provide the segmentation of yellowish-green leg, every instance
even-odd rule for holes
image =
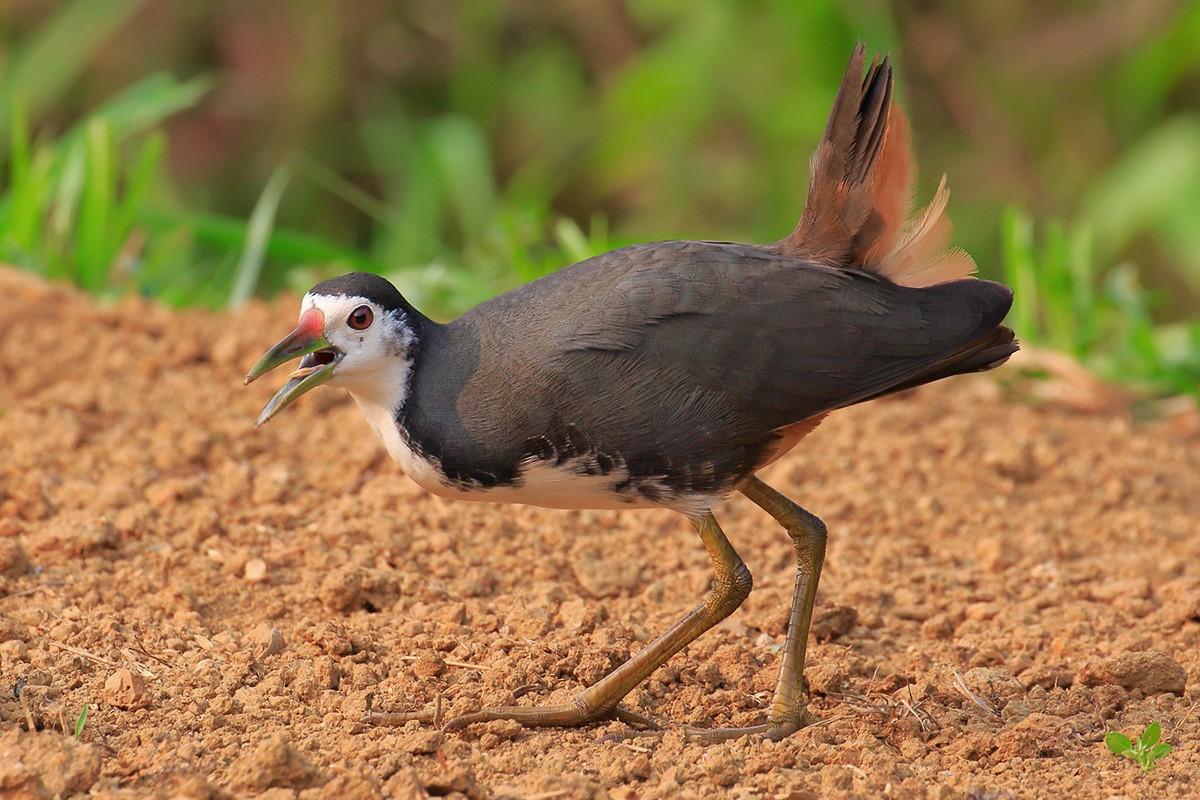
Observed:
[[[797,558],[797,572],[779,674],[767,724],[743,728],[698,729],[687,728],[688,736],[707,741],[718,741],[748,735],[760,735],[772,740],[780,740],[816,720],[806,707],[807,690],[803,673],[808,638],[817,588],[824,559],[826,544],[826,526],[819,518],[797,505],[756,477],[752,476],[739,487],[744,495],[767,512],[784,527],[792,539]]]
[[[451,731],[474,723],[502,719],[515,721],[527,726],[575,726],[609,718],[654,725],[643,717],[618,707],[618,703],[634,688],[666,661],[734,611],[751,592],[752,576],[720,528],[714,517],[710,514],[691,519],[714,565],[715,577],[712,587],[702,602],[663,634],[622,665],[576,697],[572,703],[557,706],[529,707],[518,706],[488,708],[451,719],[445,727]]]

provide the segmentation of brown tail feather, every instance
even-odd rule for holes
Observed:
[[[932,202],[918,218],[905,222],[911,199],[914,172],[906,121],[901,109],[891,104],[893,76],[888,57],[874,61],[862,81],[865,48],[861,43],[855,48],[834,103],[826,129],[812,160],[810,188],[804,211],[793,233],[772,247],[779,252],[819,263],[865,270],[907,286],[923,286],[971,276],[975,268],[972,258],[961,250],[947,250],[952,228],[945,209],[949,194],[944,178]]]

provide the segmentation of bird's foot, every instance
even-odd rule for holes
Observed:
[[[704,744],[711,744],[746,737],[757,738],[773,741],[779,741],[820,720],[806,709],[801,709],[799,713],[790,715],[790,718],[752,726],[740,727],[702,728],[688,725],[675,728],[682,730],[685,739]],[[631,731],[606,735],[601,741],[622,741],[652,737],[659,738],[666,734],[668,729],[658,726],[653,730]]]
[[[441,708],[439,702],[433,707],[417,711],[389,713],[371,713],[361,719],[361,723],[373,726],[399,726],[411,721],[430,723],[446,731],[461,730],[473,724],[508,719],[527,727],[574,727],[606,720],[616,720],[637,729],[605,735],[600,741],[625,741],[650,737],[659,738],[671,730],[682,730],[685,739],[704,744],[711,744],[746,737],[779,741],[818,721],[818,717],[803,708],[783,719],[752,726],[738,727],[703,728],[697,726],[665,724],[620,706],[604,711],[590,710],[579,704],[569,704],[546,706],[525,706],[491,707],[454,717],[441,726]]]
[[[590,709],[578,702],[565,705],[492,707],[454,717],[447,722],[443,729],[447,731],[460,730],[472,724],[500,720],[511,720],[527,727],[540,727],[544,726],[571,727],[612,719],[650,731],[661,731],[663,727],[649,718],[620,706],[604,710]]]

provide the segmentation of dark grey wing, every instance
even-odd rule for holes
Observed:
[[[688,386],[716,392],[744,418],[742,426],[762,433],[877,395],[913,380],[996,329],[1009,309],[1011,294],[1007,288],[985,281],[965,280],[921,288],[902,287],[857,271],[833,269],[772,255],[750,246],[707,243],[675,243],[660,246],[646,262],[614,282],[609,290],[595,293],[590,311],[560,325],[554,337],[566,372],[574,371],[573,363],[591,363],[582,353],[612,352],[626,369],[675,374]]]

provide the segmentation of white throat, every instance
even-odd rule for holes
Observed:
[[[412,449],[398,426],[397,416],[407,397],[412,364],[407,359],[388,359],[385,366],[374,371],[368,379],[364,377],[351,384],[344,384],[358,405],[366,421],[382,442],[391,458],[397,462],[407,476],[429,491],[439,493],[446,490],[434,466]]]

